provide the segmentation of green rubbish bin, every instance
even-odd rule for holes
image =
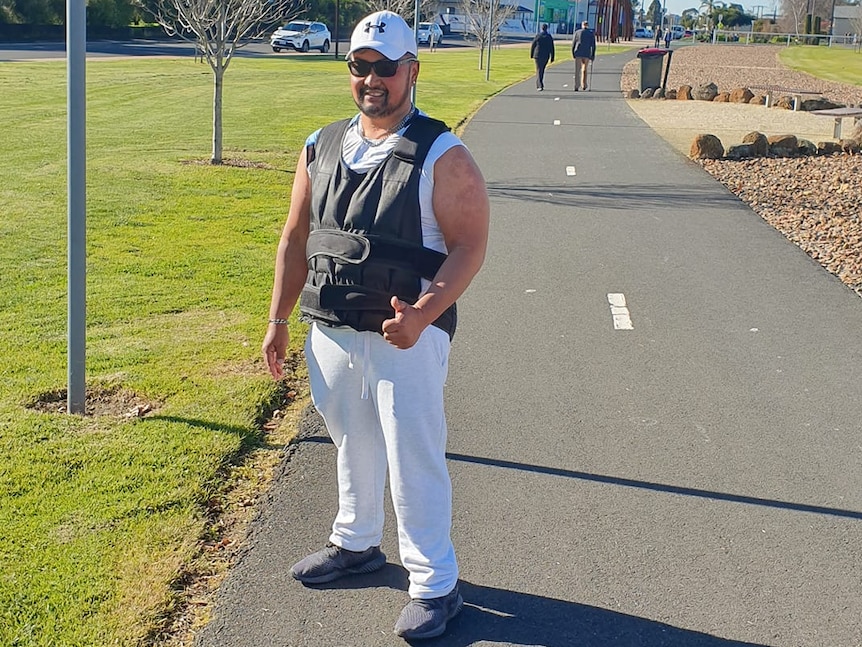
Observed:
[[[646,48],[638,51],[637,56],[640,61],[639,72],[639,92],[643,93],[648,88],[658,88],[663,86],[662,74],[664,57],[666,54],[670,54],[670,50],[662,48]]]

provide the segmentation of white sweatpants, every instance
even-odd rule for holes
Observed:
[[[409,594],[412,598],[433,598],[447,594],[457,583],[458,571],[451,537],[451,484],[445,460],[447,430],[443,406],[443,389],[448,369],[449,337],[444,331],[429,325],[413,347],[404,351],[385,342],[380,334],[313,324],[305,344],[312,398],[337,448],[339,507],[329,541],[348,550],[361,551],[381,543],[384,523],[384,489],[388,465],[391,496],[397,520],[400,558],[410,577]]]

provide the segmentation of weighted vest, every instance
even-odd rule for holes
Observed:
[[[421,278],[432,280],[447,255],[422,246],[419,197],[420,170],[434,140],[448,129],[444,123],[417,114],[389,156],[377,167],[364,174],[351,171],[342,160],[342,140],[351,120],[338,121],[322,129],[315,144],[307,152],[311,180],[310,231],[306,251],[308,273],[299,304],[303,320],[382,333],[382,323],[395,315],[390,303],[392,295],[410,304],[415,303],[421,292]],[[456,326],[456,308],[454,303],[433,324],[453,336]]]

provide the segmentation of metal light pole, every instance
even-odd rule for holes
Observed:
[[[84,413],[86,398],[86,146],[86,0],[67,0],[67,143],[68,281],[68,324],[67,413]]]
[[[340,0],[335,0],[335,22],[334,26],[335,30],[334,35],[334,58],[337,60],[339,57],[339,32],[340,10]]]
[[[419,20],[420,0],[415,0],[414,7],[414,40],[417,44],[417,54],[418,52],[418,30]],[[416,90],[417,92],[416,84],[414,84],[411,89],[411,101],[414,106],[416,105]]]
[[[488,50],[486,72],[486,81],[488,81],[490,77],[491,59],[491,52],[493,44],[494,26],[493,27],[495,2],[498,0],[490,0],[489,14],[488,39]]]

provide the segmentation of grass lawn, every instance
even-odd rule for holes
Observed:
[[[779,56],[782,63],[790,68],[804,72],[823,79],[862,86],[862,55],[851,48],[816,46],[796,46],[784,48]]]
[[[0,645],[18,647],[136,645],[151,641],[168,623],[185,575],[219,538],[220,525],[213,512],[224,496],[225,483],[249,478],[242,465],[252,452],[277,452],[262,425],[283,402],[285,389],[270,382],[258,357],[268,311],[273,262],[297,157],[306,136],[317,127],[354,112],[345,64],[326,57],[281,57],[234,60],[226,75],[224,111],[225,156],[255,163],[246,167],[201,165],[210,155],[212,75],[208,67],[188,59],[93,60],[88,63],[87,391],[114,406],[98,415],[71,416],[58,412],[66,382],[66,71],[64,62],[0,63],[0,205],[0,275],[0,588]],[[524,48],[504,48],[493,53],[491,81],[486,83],[475,49],[424,54],[417,101],[420,108],[456,127],[489,97],[534,72]],[[300,349],[304,330],[293,321],[293,348]],[[153,407],[145,416],[124,415],[135,407]]]

